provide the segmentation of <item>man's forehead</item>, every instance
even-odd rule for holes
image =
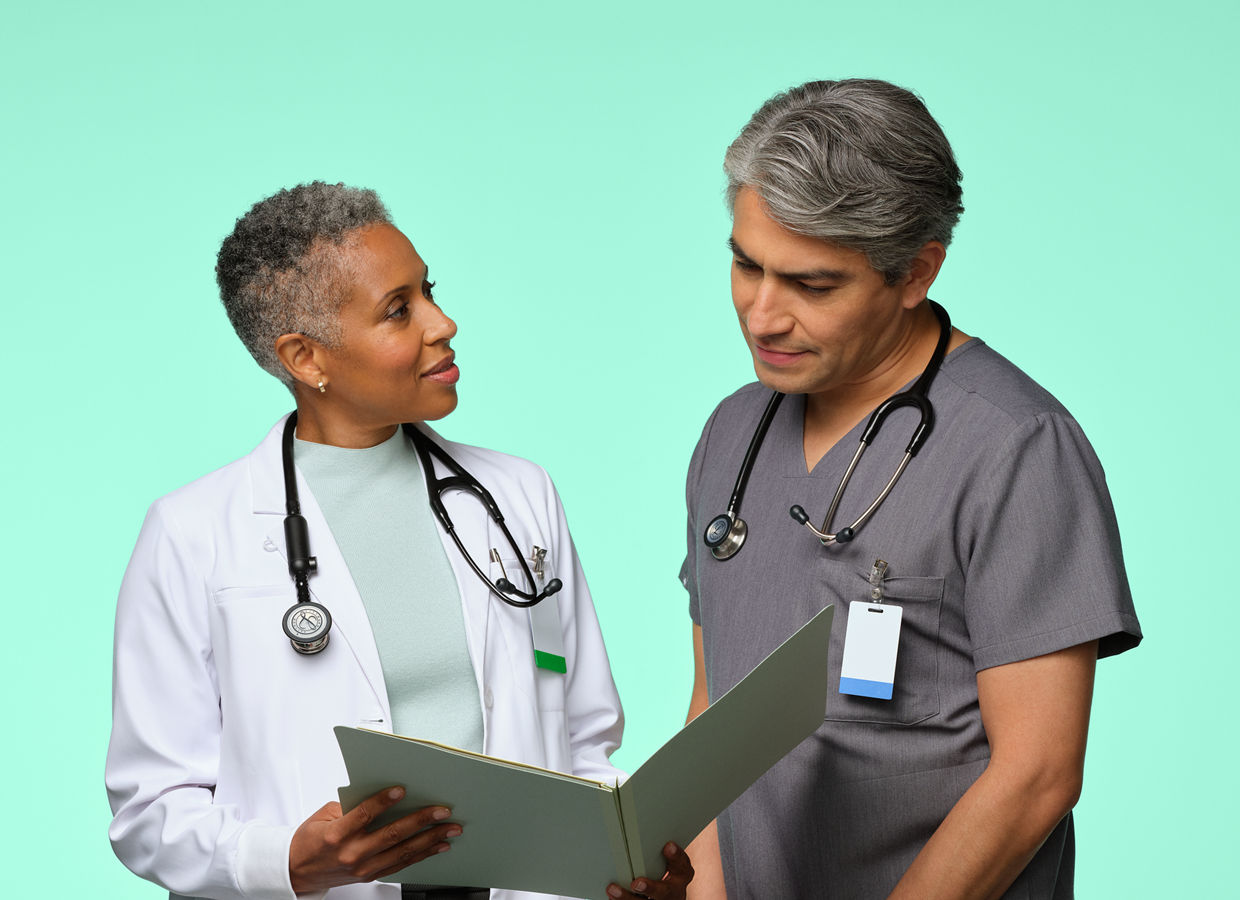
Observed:
[[[774,267],[781,274],[795,275],[813,273],[818,277],[847,275],[851,277],[871,268],[868,258],[861,252],[842,246],[827,239],[795,231],[772,217],[764,200],[756,190],[747,186],[738,190],[733,207],[733,225],[728,245],[737,256],[765,267]]]

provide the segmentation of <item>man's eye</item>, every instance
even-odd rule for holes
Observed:
[[[433,295],[433,291],[437,283],[433,281],[424,281],[422,287],[422,293],[425,298],[433,302],[436,300]]]
[[[833,290],[834,286],[816,286],[803,283],[799,283],[800,289],[810,296],[824,296]]]
[[[734,265],[740,270],[747,273],[755,273],[760,271],[760,267],[752,262],[743,260],[738,258],[734,258]]]
[[[401,319],[408,315],[408,303],[402,302],[390,309],[385,318],[390,319]]]

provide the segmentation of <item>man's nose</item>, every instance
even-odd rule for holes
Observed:
[[[788,330],[792,323],[784,303],[781,290],[776,280],[765,276],[756,286],[751,303],[746,316],[746,325],[751,335],[766,336],[780,334]]]

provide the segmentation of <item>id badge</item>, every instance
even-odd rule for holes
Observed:
[[[841,694],[885,700],[892,698],[902,616],[902,608],[891,604],[855,601],[850,603],[845,638],[839,690]]]
[[[537,668],[566,675],[567,667],[563,644],[563,634],[560,620],[557,595],[551,595],[528,609],[533,643],[535,664]],[[542,578],[539,576],[539,590],[542,586]]]

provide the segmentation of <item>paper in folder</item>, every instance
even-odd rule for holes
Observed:
[[[821,725],[826,703],[827,653],[833,608],[829,606],[796,632],[741,681],[670,740],[621,785],[601,783],[420,740],[342,726],[335,729],[351,783],[338,791],[346,812],[369,795],[394,784],[405,785],[406,795],[379,824],[429,805],[449,805],[464,834],[451,840],[452,849],[388,877],[384,881],[512,889],[586,898],[602,897],[609,881],[627,886],[637,876],[660,877],[666,868],[661,849],[668,840],[684,846],[776,762]]]

